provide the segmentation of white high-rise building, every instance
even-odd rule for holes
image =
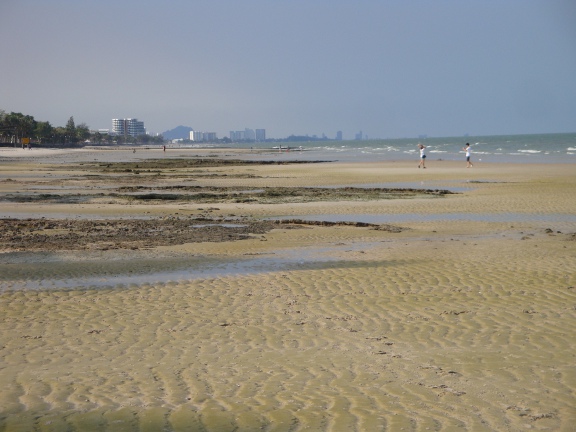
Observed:
[[[191,141],[200,142],[216,142],[217,140],[217,134],[214,132],[208,132],[190,131],[190,139]]]
[[[190,140],[198,142],[199,141],[203,141],[203,133],[198,131],[190,131]]]
[[[125,119],[112,119],[112,132],[116,134],[125,136],[129,135],[135,137],[141,135],[145,135],[146,131],[144,126],[144,122],[138,120],[134,118],[129,118]]]

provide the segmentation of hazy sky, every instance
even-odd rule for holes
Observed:
[[[372,138],[414,137],[418,135],[441,136],[576,132],[576,0],[117,0],[0,0],[0,109],[25,113],[63,127],[70,116],[93,129],[111,128],[111,118],[139,118],[151,134],[182,125],[227,136],[230,130],[266,128],[268,137],[282,138],[291,134],[335,137],[339,129],[348,140],[360,131]]]

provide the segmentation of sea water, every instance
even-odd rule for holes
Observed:
[[[245,143],[231,144],[230,147],[239,148],[251,148],[255,150],[250,159],[269,159],[269,153],[261,154],[261,150],[266,149],[281,154],[283,159],[292,160],[322,160],[354,162],[419,159],[418,143],[424,144],[429,160],[465,160],[465,153],[462,148],[470,142],[473,162],[534,163],[576,163],[576,133],[558,134],[510,135],[484,136],[440,137],[388,139],[338,141],[334,140],[278,143]]]

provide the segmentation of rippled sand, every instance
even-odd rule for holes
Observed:
[[[361,165],[257,167],[265,179],[245,180],[246,184],[258,182],[310,185],[414,180],[465,184],[471,179],[483,181],[463,193],[439,199],[398,200],[377,202],[257,206],[243,205],[240,211],[262,216],[299,214],[423,214],[423,222],[399,224],[411,229],[398,233],[348,227],[314,227],[297,230],[278,230],[252,240],[230,243],[194,244],[148,251],[153,256],[204,256],[228,259],[283,257],[297,252],[302,258],[283,269],[245,271],[233,276],[205,277],[194,272],[173,281],[151,282],[127,283],[95,289],[85,287],[58,289],[58,281],[66,271],[66,259],[52,270],[46,257],[35,273],[33,258],[4,259],[4,267],[26,265],[29,273],[56,287],[42,290],[11,290],[5,277],[0,295],[0,431],[69,430],[285,431],[466,430],[472,431],[573,430],[576,420],[576,356],[574,352],[576,320],[576,231],[574,222],[548,222],[533,215],[576,215],[576,180],[568,166],[476,166],[472,172],[451,164],[435,170],[430,162],[426,178],[411,165],[379,164]],[[514,222],[426,219],[425,214],[477,213],[526,214]],[[143,271],[146,264],[128,253],[123,258],[131,272]],[[87,267],[94,258],[69,255],[70,269],[79,261]],[[94,276],[88,270],[68,270],[68,278]],[[99,270],[104,279],[119,270],[103,265]],[[240,205],[220,206],[223,212]]]

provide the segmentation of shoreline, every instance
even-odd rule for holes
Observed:
[[[225,158],[234,157],[239,157],[245,160],[257,159],[262,160],[271,158],[275,160],[316,162],[320,161],[336,163],[393,162],[404,163],[410,161],[418,163],[419,159],[416,152],[396,151],[392,152],[373,150],[346,148],[348,149],[328,148],[313,146],[309,148],[300,146],[279,148],[274,147],[200,146],[196,147],[190,146],[168,145],[165,152],[162,146],[87,146],[80,148],[37,148],[28,149],[0,147],[0,161],[4,158],[42,157],[68,155],[75,155],[80,159],[81,155],[95,154],[101,157],[103,153],[112,154],[122,154],[121,161],[129,161],[153,158],[188,157],[200,157],[204,156]],[[474,152],[472,156],[473,168],[481,167],[487,164],[521,165],[526,164],[553,164],[567,165],[576,163],[576,157],[571,153],[564,156],[543,154],[520,151],[512,154],[494,154],[479,152]],[[466,163],[463,153],[431,150],[428,155],[428,164],[439,162],[461,162],[464,167]],[[102,161],[115,161],[116,159],[103,157]]]

